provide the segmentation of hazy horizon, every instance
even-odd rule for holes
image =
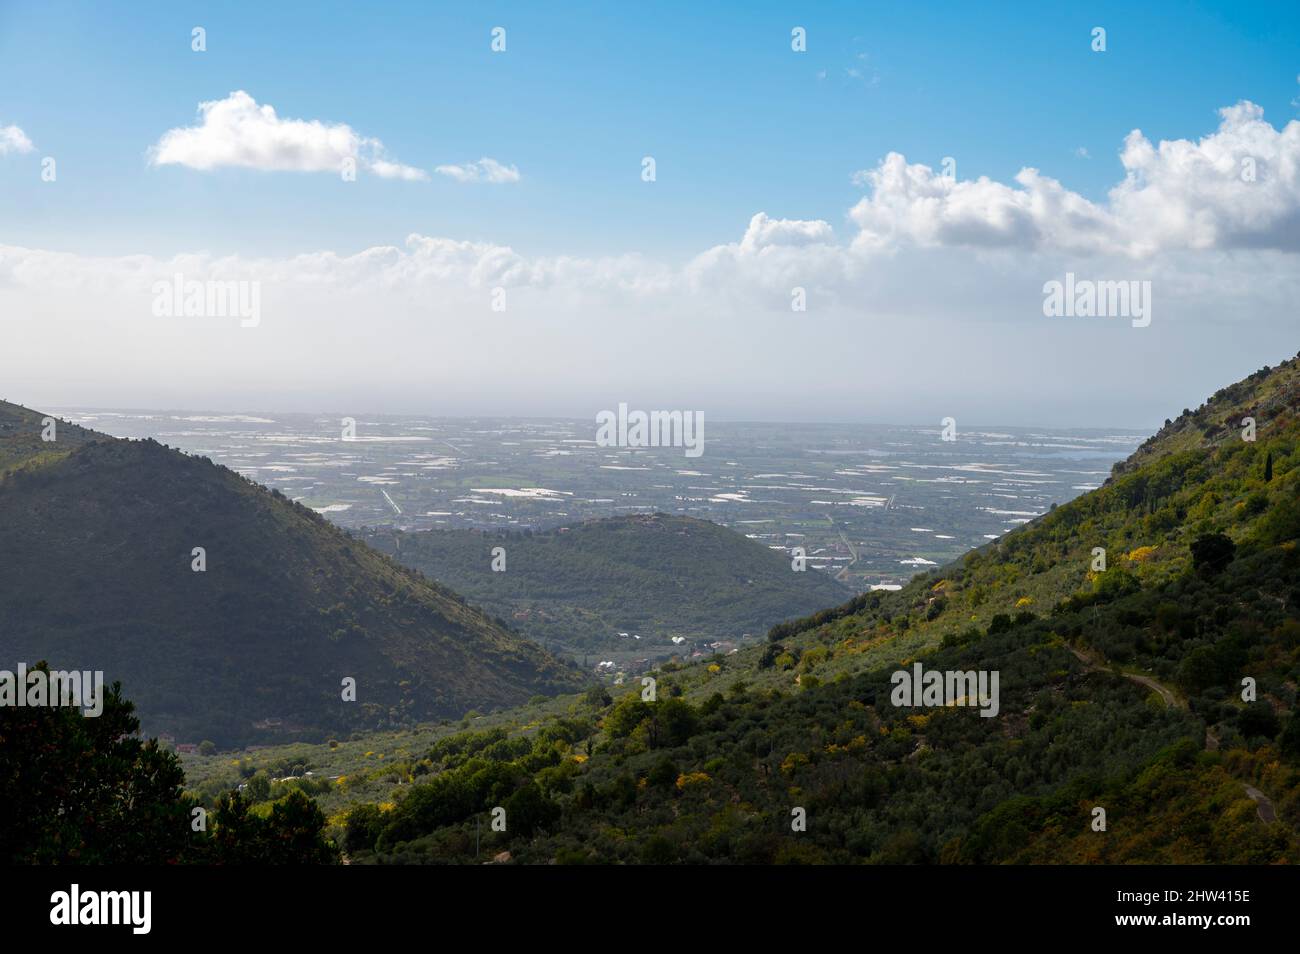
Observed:
[[[133,416],[182,415],[199,416],[210,415],[230,418],[275,416],[311,416],[322,417],[351,416],[360,421],[364,418],[409,418],[422,420],[528,422],[554,422],[589,424],[595,430],[594,415],[586,417],[572,414],[436,413],[421,411],[374,411],[363,409],[325,409],[291,410],[261,407],[144,407],[42,404],[35,406],[26,402],[0,397],[13,403],[60,416],[90,414]],[[937,432],[943,427],[939,421],[867,418],[834,420],[809,418],[757,419],[713,417],[706,414],[706,422],[724,425],[794,425],[844,427],[932,427]],[[961,422],[962,429],[1013,428],[1020,430],[1051,430],[1060,428],[1076,431],[1112,431],[1130,434],[1147,432],[1144,428],[1120,424],[1075,424],[1032,421],[1025,423],[1006,421],[975,421]],[[1163,420],[1153,426],[1158,429]]]
[[[945,30],[921,30],[906,9],[834,4],[814,11],[746,10],[719,41],[714,13],[672,3],[655,13],[580,4],[559,18],[537,9],[400,10],[401,31],[371,9],[337,5],[305,35],[298,10],[258,7],[252,32],[246,7],[138,10],[18,3],[0,9],[0,143],[0,377],[9,398],[33,405],[483,416],[550,415],[582,420],[614,405],[699,411],[712,420],[863,422],[993,421],[1012,426],[1156,427],[1224,385],[1295,354],[1300,242],[1300,21],[1286,5],[1216,9],[1108,4],[1058,17],[1026,16],[1021,8],[944,7]]]

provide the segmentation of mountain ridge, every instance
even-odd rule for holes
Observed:
[[[346,790],[322,794],[334,828],[354,862],[472,863],[476,817],[502,803],[520,827],[488,836],[484,853],[508,852],[518,863],[1300,863],[1300,432],[1292,360],[1225,390],[1212,412],[1228,417],[1249,406],[1261,411],[1254,441],[1201,432],[1195,420],[1157,437],[1111,481],[952,563],[916,576],[900,592],[863,594],[841,605],[772,627],[767,643],[689,665],[664,664],[650,673],[656,693],[647,700],[643,686],[501,713],[460,730],[385,738],[386,767],[371,766],[358,748],[267,753],[267,757],[348,775]],[[1000,707],[991,719],[971,707],[897,705],[893,676],[919,662],[929,671],[1000,673]],[[229,770],[200,762],[192,768],[205,795],[230,782]],[[257,757],[240,768],[263,772]]]
[[[7,410],[10,465],[0,480],[0,652],[22,660],[49,659],[55,667],[99,669],[128,686],[147,729],[230,742],[342,732],[432,718],[458,717],[470,708],[491,708],[582,685],[575,670],[466,605],[459,596],[382,556],[311,511],[208,460],[180,453],[151,440],[126,441],[86,431],[59,429],[72,445],[43,450],[33,444],[39,414]],[[358,680],[356,704],[342,702],[343,678]],[[204,548],[205,569],[195,573],[195,547]]]
[[[360,533],[362,539],[432,579],[437,579],[545,645],[562,646],[569,655],[603,654],[602,658],[637,655],[659,658],[698,650],[706,643],[761,635],[775,622],[807,613],[852,592],[818,570],[793,571],[790,557],[718,524],[685,516],[658,513],[624,515],[567,523],[544,531],[456,530],[399,531],[381,528]],[[504,549],[505,572],[492,571],[495,548]]]

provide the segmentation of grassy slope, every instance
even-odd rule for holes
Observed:
[[[362,753],[295,752],[304,765],[331,758],[350,775],[324,797],[337,822],[348,804],[379,802],[378,822],[351,848],[359,860],[472,861],[472,815],[531,785],[560,812],[536,832],[491,836],[486,852],[508,847],[521,861],[1149,861],[1300,862],[1300,731],[1296,696],[1300,670],[1300,366],[1294,360],[1225,390],[1143,447],[1107,484],[951,565],[920,576],[898,593],[866,595],[834,610],[773,629],[776,646],[751,648],[701,665],[660,669],[658,706],[639,710],[633,693],[616,702],[573,698],[562,720],[553,714],[565,703],[496,717],[491,732],[405,740],[402,761],[377,768]],[[969,708],[905,710],[889,704],[890,674],[920,657],[928,668],[1000,671],[1002,713],[988,720]],[[1237,544],[1235,559],[1220,571],[1192,568],[1191,542],[1219,531]],[[1257,441],[1248,444],[1223,425],[1249,410],[1259,419]],[[1244,788],[1249,782],[1271,799],[1279,820],[1265,825]],[[233,767],[210,762],[201,775],[210,791],[233,780]],[[1185,705],[1171,706],[1124,672],[1157,681]],[[808,831],[794,835],[788,822],[793,806],[808,810]],[[1091,808],[1108,809],[1108,832],[1091,831]],[[1241,680],[1257,680],[1258,701],[1240,699]],[[1107,571],[1092,571],[1094,547],[1107,550]]]
[[[850,591],[819,571],[793,572],[789,558],[717,524],[692,518],[655,514],[586,521],[568,528],[528,534],[487,533],[473,530],[406,533],[384,529],[363,535],[369,544],[455,590],[487,611],[507,619],[526,636],[576,655],[621,651],[665,659],[677,650],[670,637],[683,636],[690,642],[740,638],[745,634],[762,635],[772,624],[845,599]],[[507,571],[492,572],[489,554],[498,545],[507,549]],[[618,637],[620,631],[639,634],[640,640]]]
[[[95,432],[54,418],[54,442],[42,439],[45,429],[42,423],[46,415],[21,406],[0,400],[0,474],[21,467],[33,467],[59,459],[89,441],[103,437]]]
[[[228,470],[148,441],[122,441],[82,432],[67,449],[30,455],[0,479],[0,655],[12,661],[46,658],[57,668],[103,669],[108,680],[121,679],[150,731],[172,731],[180,740],[240,743],[388,726],[524,702],[536,693],[571,690],[581,684],[580,676],[536,646],[499,626],[449,592],[352,539],[316,515]],[[19,426],[0,439],[0,447],[30,448],[34,416],[20,415]],[[341,702],[341,679],[348,675],[359,682],[356,705]],[[207,549],[207,571],[191,572],[191,550]],[[278,718],[278,728],[257,730],[253,723]]]

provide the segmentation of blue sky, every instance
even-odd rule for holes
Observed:
[[[704,410],[718,419],[928,421],[957,412],[981,423],[1151,426],[1245,374],[1295,353],[1300,268],[1300,6],[1290,3],[1041,5],[1037,3],[607,4],[74,3],[0,0],[0,321],[7,323],[0,370],[12,398],[51,405],[588,416],[619,404]],[[1148,326],[1045,318],[1042,290],[1070,272],[1095,281],[1151,282],[1156,317]],[[265,303],[258,321],[161,319],[152,289],[182,272],[193,281],[256,283]],[[352,183],[332,171],[338,134],[354,152],[373,140],[419,182],[364,172]],[[489,158],[518,173],[517,182],[463,182],[436,170]],[[793,27],[807,29],[807,53],[790,50]],[[507,51],[491,52],[491,29],[505,27]],[[641,181],[644,155],[657,161],[656,182]],[[206,29],[206,52],[191,50],[193,27]],[[509,292],[508,312],[488,305],[496,289]],[[45,158],[57,161],[57,181],[40,181]],[[1092,28],[1106,29],[1106,52],[1092,50]],[[807,312],[792,309],[796,288],[807,292]],[[946,156],[956,159],[955,178],[938,175]],[[260,106],[276,117],[250,132]]]
[[[169,3],[8,3],[0,4],[0,122],[18,123],[43,154],[59,159],[61,188],[41,191],[13,188],[30,171],[11,162],[0,168],[7,241],[106,254],[195,250],[277,255],[322,246],[344,250],[397,242],[409,232],[489,239],[532,253],[636,251],[676,260],[732,238],[754,212],[839,223],[860,192],[849,176],[893,150],[934,166],[951,154],[961,175],[1009,179],[1024,165],[1034,166],[1096,200],[1123,175],[1115,156],[1123,135],[1136,126],[1155,139],[1210,131],[1216,108],[1250,97],[1274,120],[1294,115],[1300,22],[1297,4],[1093,4],[1044,13],[1044,4],[583,4],[521,4]],[[511,188],[468,188],[446,180],[423,184],[369,180],[347,189],[334,177],[148,167],[144,153],[166,129],[193,123],[197,104],[241,88],[288,117],[341,122],[382,141],[400,161],[425,168],[490,156],[519,167],[523,180]],[[658,160],[658,181],[650,191],[639,180],[639,161],[647,153]],[[788,33],[795,24],[808,29],[808,53],[792,53]],[[1108,29],[1105,55],[1089,50],[1089,30],[1098,24]],[[507,28],[507,53],[489,51],[489,29]],[[208,52],[190,51],[190,28],[207,28]]]

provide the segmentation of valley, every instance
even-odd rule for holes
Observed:
[[[185,759],[190,782],[204,799],[255,778],[269,799],[300,789],[318,794],[335,837],[354,863],[773,863],[1300,864],[1300,718],[1297,714],[1300,620],[1300,358],[1257,373],[1170,421],[1101,487],[954,562],[919,575],[900,590],[863,593],[838,607],[773,626],[763,643],[689,664],[664,663],[629,688],[605,688],[419,730],[340,743]],[[989,674],[994,707],[897,705],[890,698],[897,673],[923,661],[925,669]],[[473,821],[495,804],[518,824],[479,840]],[[1255,440],[1243,440],[1240,421],[1257,418]],[[1110,554],[1105,570],[1094,570],[1097,546]]]
[[[722,524],[782,554],[803,546],[810,569],[837,577],[855,590],[902,585],[917,571],[946,562],[1101,484],[1112,464],[1130,454],[1146,435],[1125,429],[958,428],[956,442],[941,440],[941,427],[710,422],[702,457],[685,459],[680,448],[600,447],[595,421],[368,417],[354,418],[347,441],[341,416],[245,413],[150,412],[60,408],[72,422],[125,438],[149,438],[210,459],[315,510],[346,529],[427,529],[546,530],[595,518],[650,512],[687,516]]]

